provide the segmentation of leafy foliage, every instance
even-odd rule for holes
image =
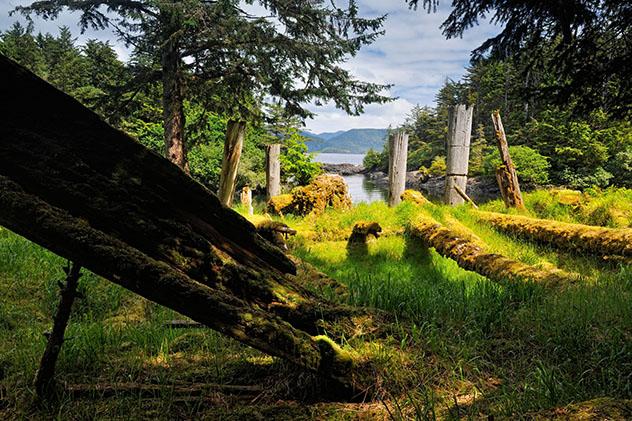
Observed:
[[[550,167],[548,160],[544,156],[540,155],[537,151],[527,146],[510,146],[509,151],[516,169],[519,180],[526,183],[541,185],[548,183],[549,179],[548,171]],[[486,156],[484,164],[485,173],[491,176],[495,175],[496,170],[502,163],[499,153],[496,149],[494,152]]]

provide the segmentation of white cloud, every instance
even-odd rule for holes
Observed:
[[[322,107],[309,106],[310,110],[319,114],[313,119],[307,121],[307,128],[315,132],[330,131],[362,127],[380,128],[399,124],[415,104],[433,105],[435,96],[446,78],[459,79],[463,74],[470,57],[470,51],[497,32],[497,28],[485,22],[467,31],[464,37],[446,40],[439,27],[450,11],[449,2],[442,2],[437,13],[427,13],[423,10],[409,10],[404,0],[359,0],[359,7],[364,16],[377,16],[389,14],[384,26],[386,33],[373,44],[363,49],[343,65],[360,79],[380,84],[394,84],[390,91],[393,96],[400,97],[396,101],[382,105],[367,105],[365,114],[358,117],[351,117],[329,105]],[[35,17],[36,31],[58,33],[58,26],[67,25],[77,37],[80,44],[91,38],[110,41],[121,59],[126,60],[129,56],[129,50],[114,38],[110,31],[96,31],[88,29],[82,36],[77,25],[78,14],[63,13],[56,21],[46,21]],[[32,0],[0,0],[0,30],[7,29],[15,20],[26,21],[20,15],[9,17],[8,12],[18,5],[30,4]],[[264,11],[261,7],[250,6],[247,11],[261,15]]]

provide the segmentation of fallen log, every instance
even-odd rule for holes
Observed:
[[[323,323],[356,314],[356,310],[334,305],[307,291],[295,280],[296,266],[282,251],[258,235],[253,225],[233,211],[221,205],[217,197],[167,160],[152,152],[122,132],[114,129],[78,102],[0,54],[0,99],[4,110],[0,115],[0,224],[107,279],[266,353],[286,359],[305,368],[342,381],[348,380],[353,363],[347,354],[321,336]]]
[[[578,276],[558,269],[544,270],[523,263],[499,254],[487,253],[485,249],[477,244],[476,240],[467,238],[463,235],[442,225],[431,218],[423,215],[417,215],[409,224],[407,228],[408,235],[421,240],[426,246],[434,248],[441,255],[455,261],[464,269],[478,273],[495,282],[504,283],[508,281],[531,281],[554,287],[559,287],[571,284],[579,280]]]
[[[602,256],[615,255],[627,257],[632,256],[632,229],[620,229],[608,228],[577,224],[565,223],[557,221],[531,218],[522,216],[485,212],[477,212],[476,214],[479,219],[506,233],[513,234],[527,239],[565,249]]]

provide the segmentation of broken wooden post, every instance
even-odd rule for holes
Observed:
[[[399,130],[389,136],[389,169],[388,173],[389,189],[389,195],[388,202],[389,206],[393,206],[398,205],[401,201],[401,196],[405,189],[407,159],[408,139],[409,135],[402,130]]]
[[[515,207],[516,208],[524,208],[524,205],[515,168],[510,156],[506,136],[498,109],[492,113],[492,118],[495,130],[495,133],[502,164],[496,169],[496,176],[503,200],[507,208]]]
[[[70,316],[72,306],[74,301],[77,296],[77,288],[80,275],[81,266],[75,263],[70,263],[64,269],[66,276],[65,285],[60,284],[60,302],[54,317],[54,321],[52,330],[48,338],[47,344],[38,369],[34,382],[37,395],[41,399],[45,398],[49,391],[54,377],[55,367],[61,347],[64,341],[64,335]]]
[[[224,146],[224,150],[218,195],[222,204],[230,208],[235,192],[235,182],[245,135],[246,123],[242,121],[229,120],[227,126]]]
[[[266,145],[266,190],[267,200],[273,197],[281,194],[280,173],[280,159],[279,161],[281,145],[279,144],[272,144],[270,145]]]
[[[468,170],[473,108],[462,104],[456,106],[450,110],[448,129],[447,158],[447,166],[445,186],[445,203],[451,205],[462,204],[464,200],[453,187],[457,186],[464,192],[466,191]]]
[[[242,191],[240,195],[240,199],[242,204],[248,211],[248,215],[253,215],[254,212],[252,204],[252,190],[247,186],[246,186],[242,188]]]

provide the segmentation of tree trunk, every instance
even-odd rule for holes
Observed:
[[[445,203],[452,205],[462,204],[464,201],[454,187],[456,186],[466,193],[468,170],[473,108],[465,105],[458,105],[450,111],[448,132],[447,155],[447,160],[446,164],[447,168],[445,186]]]
[[[389,206],[397,206],[401,201],[401,196],[405,189],[408,145],[408,137],[410,136],[402,131],[398,131],[390,135],[389,140],[389,170],[388,174],[389,188],[389,193],[388,202]]]
[[[479,219],[492,225],[498,229],[505,232],[542,243],[550,244],[563,249],[592,254],[600,256],[616,255],[628,257],[632,257],[632,229],[617,229],[577,224],[573,224],[550,220],[530,218],[517,215],[509,215],[487,212],[478,212],[477,215]]]
[[[279,161],[281,144],[273,144],[271,145],[266,145],[266,190],[267,200],[273,197],[281,194],[280,162]]]
[[[499,254],[488,253],[474,241],[470,240],[460,232],[445,227],[429,217],[419,215],[410,224],[407,230],[408,234],[422,241],[426,246],[433,247],[441,255],[457,262],[460,267],[480,274],[495,282],[503,283],[508,280],[513,281],[533,281],[556,287],[564,286],[578,281],[579,277],[558,269],[542,270]]]
[[[171,161],[187,173],[189,173],[189,167],[184,134],[185,118],[183,106],[183,85],[180,52],[179,52],[177,36],[172,31],[166,31],[165,40],[161,53],[163,96],[163,116],[165,151],[165,156]]]
[[[215,196],[172,164],[106,123],[79,103],[0,54],[0,72],[5,80],[0,86],[0,98],[4,111],[0,117],[0,224],[68,259],[148,299],[164,305],[235,339],[269,354],[284,358],[305,368],[338,379],[347,379],[352,362],[318,335],[334,320],[356,314],[356,310],[334,305],[312,294],[299,284],[293,275],[297,268],[280,250],[256,234],[255,227],[238,214],[222,205]]]
[[[254,210],[252,204],[252,191],[249,186],[245,186],[242,190],[240,197],[241,204],[248,210],[248,214],[250,215],[254,215]]]
[[[502,163],[498,169],[497,167],[496,175],[502,197],[507,208],[524,208],[524,204],[521,193],[515,167],[512,161],[509,153],[508,146],[504,129],[499,112],[496,111],[492,113],[492,118],[495,129],[495,133]]]
[[[81,266],[74,263],[67,267],[66,283],[60,291],[61,297],[54,319],[53,327],[51,332],[35,378],[34,384],[38,397],[41,399],[45,398],[49,391],[54,377],[55,368],[59,353],[64,340],[65,331],[70,317],[72,306],[76,297],[78,283],[80,276]]]
[[[242,121],[228,120],[224,145],[224,150],[222,164],[222,169],[220,175],[220,183],[218,195],[222,204],[228,207],[232,206],[232,203],[235,192],[235,185],[239,163],[245,135],[246,123]]]

